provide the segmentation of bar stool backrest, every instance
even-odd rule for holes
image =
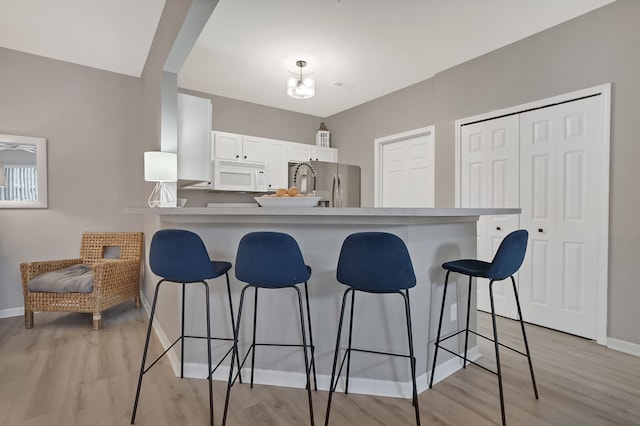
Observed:
[[[517,230],[512,232],[503,239],[492,261],[491,266],[487,272],[487,278],[495,280],[500,280],[508,278],[517,272],[522,264],[525,257],[528,237],[528,231],[524,230]]]
[[[158,230],[154,235],[150,246],[149,263],[153,273],[169,281],[181,283],[200,282],[204,280],[216,277],[217,275],[203,242],[199,236],[191,231],[175,229]]]
[[[337,269],[337,281],[359,290],[374,292],[387,292],[411,288],[416,285],[416,279],[410,256],[406,246],[402,240],[394,234],[383,232],[362,232],[349,235],[344,241],[340,253]]]
[[[242,237],[238,247],[235,264],[235,276],[239,280],[255,286],[274,288],[289,287],[309,280],[311,273],[310,269],[306,266],[300,249],[295,239],[286,233],[264,231],[248,233]]]

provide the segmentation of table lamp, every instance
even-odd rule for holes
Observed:
[[[176,199],[167,186],[167,182],[177,182],[177,154],[166,152],[153,151],[149,152],[144,152],[144,171],[145,181],[157,183],[149,198],[148,202],[150,207],[176,207]]]

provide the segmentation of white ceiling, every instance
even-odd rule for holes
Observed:
[[[322,117],[331,115],[426,79],[437,73],[609,3],[614,0],[264,0],[220,0],[210,19],[180,72],[178,80],[179,87]],[[8,48],[134,76],[140,75],[164,4],[162,0],[0,0],[0,46]],[[294,100],[286,97],[285,88],[288,71],[297,71],[295,63],[299,58],[308,62],[305,72],[314,72],[316,77],[316,96],[307,100]]]
[[[137,77],[141,75],[164,5],[165,0],[0,0],[0,46],[10,49]]]

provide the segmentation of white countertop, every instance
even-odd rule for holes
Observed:
[[[355,208],[295,207],[282,208],[278,207],[197,207],[175,208],[126,208],[122,210],[123,214],[157,215],[164,221],[191,223],[198,222],[221,223],[321,223],[331,224],[362,223],[411,224],[477,220],[480,215],[501,215],[520,214],[521,208],[375,208],[371,207]]]

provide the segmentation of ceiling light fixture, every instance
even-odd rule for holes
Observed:
[[[302,69],[307,65],[306,61],[300,60],[295,63],[300,68],[299,75],[293,72],[289,72],[290,75],[287,82],[287,95],[296,99],[307,99],[313,97],[315,93],[315,83],[313,73],[302,75]]]

